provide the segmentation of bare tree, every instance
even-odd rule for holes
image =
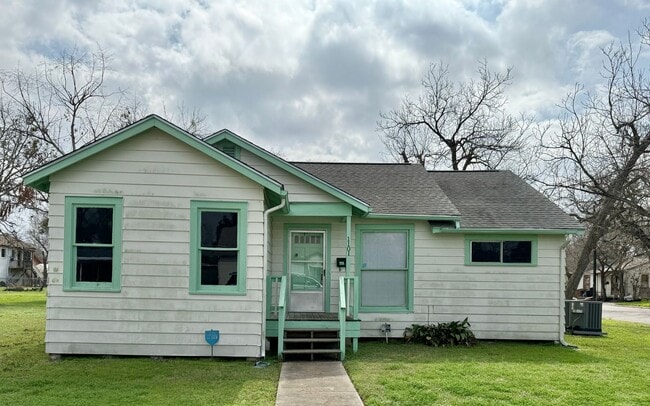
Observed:
[[[30,220],[29,238],[32,244],[42,253],[43,277],[41,283],[41,289],[47,285],[48,273],[49,243],[49,218],[46,212],[37,212]]]
[[[602,91],[588,92],[579,86],[565,99],[562,106],[564,113],[560,121],[561,131],[545,143],[550,171],[555,175],[555,181],[551,182],[559,197],[575,210],[574,215],[589,224],[584,240],[584,245],[578,259],[575,272],[568,279],[565,293],[568,298],[573,294],[597,244],[616,227],[620,227],[644,245],[645,249],[650,249],[649,226],[650,213],[648,205],[650,197],[649,181],[650,171],[650,81],[646,76],[646,68],[639,65],[641,51],[650,44],[650,30],[647,23],[641,35],[640,45],[624,44],[613,44],[603,50],[605,59],[603,76],[605,81]]]
[[[477,69],[478,78],[456,83],[451,80],[448,66],[440,62],[432,64],[422,81],[423,92],[415,102],[405,95],[399,108],[379,115],[378,129],[382,132],[381,139],[392,158],[397,161],[420,164],[430,168],[450,168],[454,170],[463,170],[475,168],[495,169],[511,154],[521,150],[524,145],[524,134],[529,130],[532,120],[525,118],[517,119],[505,111],[506,101],[505,90],[511,81],[511,68],[495,73],[489,70],[487,62],[483,60]]]
[[[107,90],[105,80],[108,70],[109,59],[101,49],[93,53],[85,52],[75,48],[70,51],[64,51],[52,62],[43,62],[39,69],[30,74],[20,69],[2,72],[2,92],[20,108],[20,113],[31,128],[32,137],[45,143],[59,155],[72,151],[115,130],[123,109],[122,99],[125,92],[119,89]]]

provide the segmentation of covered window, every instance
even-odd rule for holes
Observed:
[[[537,240],[533,237],[468,237],[466,240],[466,264],[517,264],[534,265],[536,262],[537,252]]]
[[[90,197],[67,197],[65,203],[65,231],[64,288],[68,290],[87,290],[120,291],[121,262],[121,232],[122,198]]]
[[[369,312],[376,311],[408,311],[412,309],[413,295],[412,276],[413,266],[412,227],[406,226],[389,226],[359,225],[358,229],[357,242],[357,261],[360,273],[361,301],[361,310]]]
[[[191,293],[224,293],[241,294],[245,293],[246,279],[246,253],[247,203],[227,202],[193,201],[191,205],[191,267],[190,288]]]

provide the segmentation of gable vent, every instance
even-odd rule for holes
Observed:
[[[236,157],[236,147],[233,145],[229,146],[221,146],[220,149],[223,152],[227,155],[228,155],[234,158]]]

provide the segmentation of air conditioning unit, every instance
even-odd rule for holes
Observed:
[[[567,300],[565,303],[565,329],[573,334],[580,335],[603,335],[602,328],[602,302],[592,301],[587,301]]]

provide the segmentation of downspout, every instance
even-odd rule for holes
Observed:
[[[567,343],[564,339],[565,324],[564,322],[565,312],[565,255],[564,250],[570,241],[565,236],[565,240],[559,249],[559,308],[558,331],[559,342],[563,347],[574,348],[578,348],[575,346]]]
[[[260,355],[261,360],[265,358],[266,346],[266,320],[267,316],[266,311],[266,287],[267,277],[269,273],[267,258],[268,256],[268,239],[270,231],[269,228],[269,218],[270,214],[285,207],[286,203],[286,198],[282,197],[279,205],[270,208],[264,211],[263,215],[264,227],[263,250],[263,269],[264,269],[262,281],[262,310],[263,314],[262,323]]]

